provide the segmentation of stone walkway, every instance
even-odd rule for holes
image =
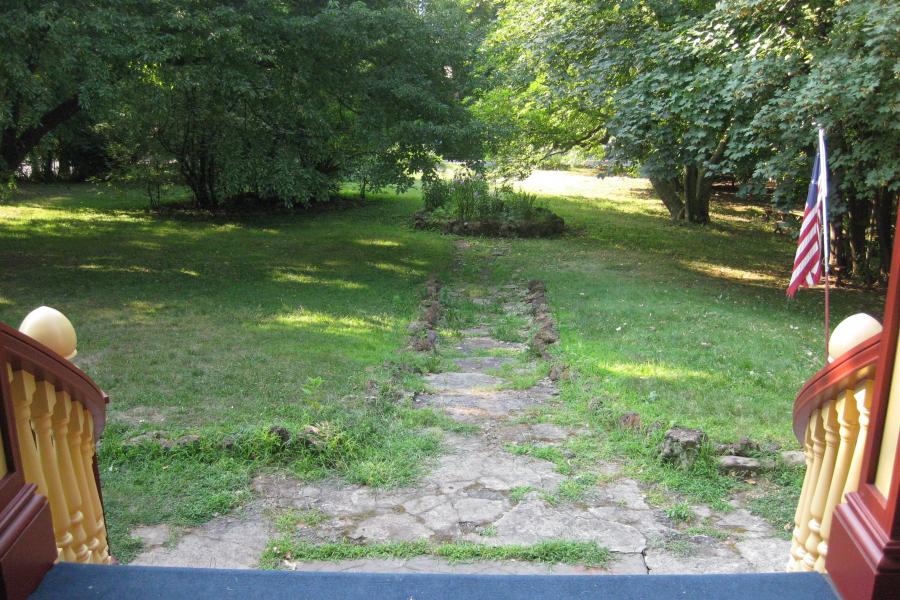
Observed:
[[[299,526],[297,535],[311,542],[463,541],[489,545],[530,544],[548,540],[592,541],[611,550],[613,559],[605,570],[520,562],[450,563],[437,558],[373,559],[337,562],[284,562],[284,567],[298,570],[486,573],[715,573],[783,570],[790,546],[763,521],[737,505],[731,512],[717,513],[704,506],[692,507],[707,529],[719,532],[717,536],[688,535],[667,518],[664,512],[647,504],[641,484],[622,475],[616,463],[597,464],[592,474],[595,481],[577,501],[560,501],[557,491],[569,477],[558,472],[552,462],[510,452],[510,444],[557,446],[585,432],[521,419],[531,407],[559,402],[557,385],[546,378],[525,390],[511,389],[497,373],[505,368],[525,372],[535,367],[522,358],[529,353],[524,343],[500,341],[490,335],[496,320],[509,312],[527,317],[524,286],[506,285],[473,302],[485,308],[480,325],[462,332],[462,337],[440,340],[441,351],[454,356],[456,371],[426,376],[428,391],[414,400],[474,426],[478,432],[470,435],[444,434],[444,453],[417,486],[394,490],[378,490],[332,480],[310,484],[268,474],[253,481],[257,499],[239,514],[222,517],[178,536],[174,543],[167,543],[170,534],[164,527],[142,528],[133,532],[145,540],[146,549],[134,562],[140,564],[227,567],[253,567],[275,530],[268,519],[282,509],[316,510],[323,521],[315,526]],[[503,311],[487,310],[489,306],[503,306]]]

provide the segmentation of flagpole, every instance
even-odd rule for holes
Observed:
[[[827,187],[828,183],[827,162],[824,129],[820,125],[818,129],[819,147],[819,180],[820,190],[824,190],[822,197],[823,251],[825,287],[825,363],[827,367],[829,355],[828,347],[830,335],[830,231],[828,217],[828,191]]]

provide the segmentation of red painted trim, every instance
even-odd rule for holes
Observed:
[[[55,542],[49,505],[44,497],[36,494],[36,488],[32,483],[22,488],[12,502],[0,511],[0,594],[8,600],[24,599],[37,588],[45,574],[49,571],[57,557],[57,550]]]
[[[900,383],[892,381],[900,329],[900,244],[894,244],[890,279],[885,309],[885,318],[876,370],[869,427],[863,457],[859,491],[847,495],[846,502],[836,508],[830,540],[826,566],[835,586],[845,598],[852,600],[879,598],[900,598],[900,515],[897,510],[900,497],[900,451],[893,458],[891,483],[886,498],[874,485],[891,387]],[[898,212],[897,229],[900,232],[900,212]]]
[[[877,334],[853,348],[818,372],[806,382],[795,400],[793,411],[793,430],[799,442],[803,445],[810,414],[825,402],[833,398],[836,392],[855,385],[857,381],[871,376],[875,364],[879,357],[881,334]]]

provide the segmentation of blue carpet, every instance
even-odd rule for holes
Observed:
[[[33,596],[32,600],[82,599],[149,600],[226,600],[252,598],[263,600],[333,600],[381,600],[544,600],[566,598],[588,599],[647,600],[667,599],[828,600],[837,598],[826,579],[816,573],[788,574],[584,576],[531,576],[412,574],[318,573],[125,566],[106,566],[60,563],[53,568]]]

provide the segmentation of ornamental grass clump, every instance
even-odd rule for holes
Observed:
[[[561,233],[565,227],[562,219],[543,206],[539,206],[536,196],[517,191],[507,184],[493,189],[482,174],[457,174],[450,182],[433,178],[423,183],[424,210],[417,213],[415,223],[417,228],[428,229],[439,229],[448,233],[479,235],[534,237],[544,237]]]

